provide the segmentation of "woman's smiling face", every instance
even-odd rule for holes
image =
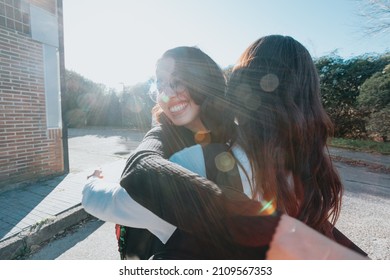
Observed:
[[[196,104],[190,95],[187,87],[177,79],[174,77],[175,65],[175,61],[171,58],[164,58],[159,63],[156,70],[158,95],[157,101],[164,113],[172,122],[175,126],[183,126],[194,132],[202,131],[206,130],[200,119],[200,106]]]

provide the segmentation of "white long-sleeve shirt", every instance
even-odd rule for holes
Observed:
[[[118,180],[100,179],[92,176],[87,182],[83,189],[82,196],[82,204],[85,210],[90,214],[102,220],[135,228],[146,228],[165,244],[176,229],[176,227],[162,219],[149,210],[132,199],[125,189],[120,186]],[[206,170],[202,147],[198,145],[183,149],[171,156],[170,161],[174,162],[206,178]],[[245,169],[250,179],[251,171],[249,161],[243,150],[236,145],[233,149],[234,155]],[[245,194],[251,197],[251,190],[248,179],[241,167],[239,165],[239,170]],[[120,174],[118,174],[118,168],[104,170],[104,174],[110,174],[112,178],[120,178]]]

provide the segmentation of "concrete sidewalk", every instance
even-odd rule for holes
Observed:
[[[93,169],[89,169],[82,172],[73,173],[19,188],[13,189],[0,193],[0,259],[14,259],[49,239],[69,227],[76,224],[90,216],[85,212],[81,205],[82,189],[86,181],[86,177],[92,173]],[[112,168],[123,170],[125,164],[125,160],[119,160],[106,165],[101,165],[102,170],[108,170]]]
[[[57,234],[71,226],[90,216],[83,209],[81,205],[81,192],[87,177],[93,170],[89,169],[81,172],[73,173],[20,188],[17,188],[0,193],[0,259],[14,259],[37,246],[48,240]],[[336,159],[348,162],[352,160],[376,168],[380,167],[387,172],[390,170],[390,156],[361,153],[331,148],[330,152]],[[101,166],[103,170],[114,168],[122,171],[126,160],[120,159],[112,163]]]

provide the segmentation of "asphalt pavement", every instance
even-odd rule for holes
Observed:
[[[128,155],[139,143],[142,139],[144,132],[135,130],[96,128],[89,129],[69,129],[69,149],[70,173],[59,177],[43,180],[30,184],[22,185],[0,192],[0,222],[0,259],[16,259],[58,234],[70,227],[89,217],[81,205],[81,191],[87,177],[96,167],[100,167],[104,170],[113,169],[122,170]],[[390,172],[390,156],[385,155],[364,153],[331,148],[330,153],[337,160],[372,168],[379,172]]]

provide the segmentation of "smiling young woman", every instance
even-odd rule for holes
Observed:
[[[174,184],[181,185],[181,190],[192,189],[194,183],[205,190],[202,192],[209,192],[204,186],[204,176],[191,172],[191,182],[177,182],[187,179],[189,175],[180,163],[176,164],[168,160],[177,152],[197,144],[206,145],[210,143],[226,143],[233,133],[228,133],[229,128],[224,127],[225,122],[234,126],[233,116],[224,114],[224,97],[226,86],[225,76],[221,68],[206,54],[198,48],[184,46],[167,50],[158,61],[156,67],[156,84],[152,85],[151,97],[157,103],[153,110],[154,119],[158,125],[152,128],[145,136],[141,143],[131,154],[123,173],[131,172],[139,172],[133,168],[133,163],[145,160],[162,172],[166,169],[173,171],[174,175],[157,173],[143,173],[149,168],[141,168],[141,180],[132,180],[131,185],[143,186],[146,179],[150,185],[163,185],[168,188]],[[203,252],[207,253],[204,258],[211,258],[210,253],[215,258],[220,258],[219,250],[215,245],[210,252],[202,248],[210,248],[211,244],[201,241],[196,234],[190,234],[163,220],[147,209],[143,207],[126,193],[126,189],[116,184],[111,184],[93,175],[84,187],[82,203],[86,211],[100,219],[122,225],[116,227],[121,258],[129,259],[133,258],[148,259],[157,252],[165,256],[180,258],[203,258]],[[184,207],[177,214],[181,216],[181,212],[185,212],[184,217],[190,217],[190,212],[195,211],[200,215],[193,218],[192,226],[201,225],[203,218],[213,206],[205,201],[199,201],[195,209],[186,205],[190,202],[180,199],[180,194],[173,194],[172,199]],[[187,249],[202,250],[196,254],[189,254]],[[192,245],[186,247],[187,242]],[[199,160],[199,165],[204,162]]]
[[[205,131],[206,129],[200,118],[200,106],[195,102],[190,93],[183,80],[179,78],[175,70],[175,60],[170,57],[160,59],[157,65],[156,75],[157,77],[157,101],[159,106],[170,121],[177,126],[183,126],[194,132]]]

